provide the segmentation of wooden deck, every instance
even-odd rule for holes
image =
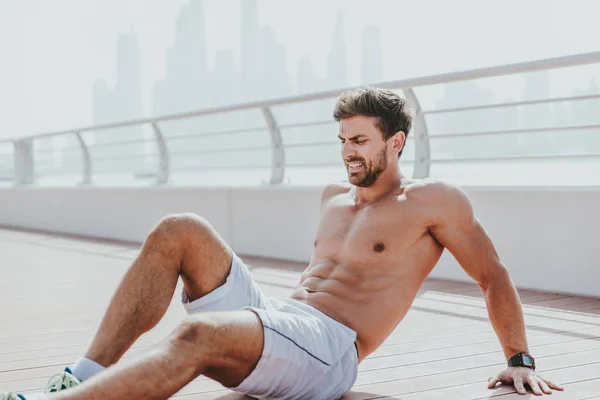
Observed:
[[[94,241],[37,233],[0,229],[0,250],[2,257],[0,268],[0,391],[40,392],[50,376],[72,363],[85,352],[115,288],[137,251],[136,245]],[[345,398],[349,400],[370,399],[459,399],[470,400],[499,398],[503,400],[534,398],[532,394],[523,397],[508,387],[487,390],[487,378],[501,370],[504,364],[501,348],[488,320],[484,303],[475,285],[428,279],[407,317],[382,347],[362,363],[355,387]],[[521,291],[525,309],[530,347],[544,376],[566,386],[566,392],[554,392],[552,399],[600,399],[600,300],[555,294]],[[295,283],[303,266],[292,263],[242,257],[252,269],[255,278],[268,295],[286,296]],[[185,314],[179,302],[179,287],[167,315],[155,329],[143,336],[125,356],[129,357],[144,351],[165,336]],[[244,399],[201,376],[174,396],[183,399]]]

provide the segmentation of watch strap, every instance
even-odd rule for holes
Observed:
[[[508,361],[508,367],[523,367],[530,368],[535,370],[535,361],[533,357],[529,353],[525,352],[521,352],[511,357]]]

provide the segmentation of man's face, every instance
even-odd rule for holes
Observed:
[[[354,116],[356,117],[347,118],[340,120],[340,131],[339,136],[342,146],[342,157],[348,172],[349,182],[356,186],[365,187],[369,187],[373,185],[381,174],[388,166],[388,146],[381,133],[375,126],[376,119],[372,117]]]

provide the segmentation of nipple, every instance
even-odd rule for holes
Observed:
[[[379,242],[375,244],[373,248],[375,252],[383,252],[385,250],[385,246],[384,243],[380,242]]]

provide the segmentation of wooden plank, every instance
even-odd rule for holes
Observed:
[[[406,367],[404,372],[400,370],[392,371],[381,371],[376,380],[364,373],[360,374],[354,387],[353,391],[383,394],[388,395],[401,395],[480,382],[486,382],[488,378],[497,374],[505,367],[502,363],[489,363],[476,365],[462,362],[462,359],[452,364],[447,364],[445,368],[439,368],[426,366],[416,371],[411,371]],[[600,356],[600,348],[593,350],[553,355],[539,358],[541,366],[538,370],[545,377],[547,372],[563,368],[589,364],[597,361]]]
[[[42,391],[49,378],[84,354],[91,341],[115,289],[139,249],[135,246],[84,240],[0,229],[0,249],[8,262],[12,259],[17,268],[0,268],[0,288],[4,297],[0,300],[0,392],[10,390],[32,393]],[[428,279],[421,289],[412,309],[383,345],[360,365],[356,386],[344,399],[353,400],[372,398],[389,399],[460,399],[473,400],[518,398],[507,386],[490,391],[486,387],[487,377],[499,372],[505,363],[501,348],[487,315],[485,302],[478,287],[472,283]],[[565,384],[571,397],[555,393],[552,398],[600,399],[600,300],[559,294],[519,290],[525,312],[529,343],[543,375]],[[269,296],[286,296],[296,284],[305,264],[242,256],[262,289]],[[186,314],[180,303],[180,281],[167,312],[156,328],[142,336],[126,354],[125,359],[144,353],[151,346],[166,337]],[[185,399],[241,400],[246,397],[231,392],[218,383],[200,376],[173,397]]]
[[[482,379],[477,382],[462,384],[454,384],[450,381],[443,381],[441,376],[439,382],[444,382],[445,386],[434,388],[426,388],[410,393],[402,393],[403,385],[390,383],[386,386],[381,385],[375,388],[367,387],[355,387],[352,392],[345,397],[349,400],[362,400],[383,398],[387,396],[402,396],[401,400],[427,400],[450,399],[473,400],[482,400],[504,396],[516,392],[511,386],[499,386],[495,389],[487,389],[487,379]],[[599,379],[598,372],[600,368],[600,364],[584,365],[562,366],[558,369],[544,372],[544,377],[560,384],[564,384],[567,389],[563,392],[553,391],[553,399],[576,399],[577,393],[573,390],[569,391],[568,382],[576,382],[588,379]]]
[[[402,354],[418,353],[447,350],[462,348],[476,348],[480,351],[486,349],[492,351],[500,351],[500,346],[498,338],[494,332],[482,333],[484,334],[474,335],[455,336],[442,339],[421,341],[422,342],[404,343],[383,346],[370,355],[369,359],[373,360],[379,358]],[[590,338],[600,338],[600,327],[589,327],[578,331],[565,331],[553,333],[544,333],[537,331],[529,331],[527,337],[530,345],[537,345],[570,342],[580,340],[583,334]],[[572,332],[576,332],[581,335],[573,338]]]

